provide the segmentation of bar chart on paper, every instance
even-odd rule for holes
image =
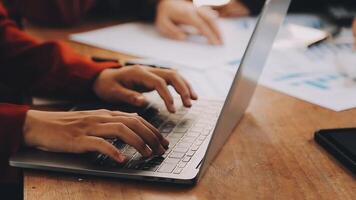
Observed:
[[[339,74],[335,72],[307,73],[291,73],[275,77],[274,79],[263,78],[261,82],[264,85],[270,88],[292,96],[309,102],[335,111],[341,111],[349,109],[356,107],[356,82],[343,75]]]
[[[356,107],[356,82],[345,73],[338,67],[338,63],[343,62],[344,55],[347,54],[354,56],[356,60],[356,54],[353,53],[352,44],[326,44],[328,43],[304,50],[284,52],[273,52],[270,59],[261,81],[262,84],[270,88],[323,107],[336,111],[340,111],[350,109]],[[356,63],[350,62],[345,64],[355,68]]]

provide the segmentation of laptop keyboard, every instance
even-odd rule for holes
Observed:
[[[196,104],[191,108],[189,109],[182,107],[173,114],[168,113],[165,108],[157,105],[152,105],[143,112],[139,114],[153,125],[160,130],[161,133],[170,143],[169,147],[163,156],[154,156],[150,158],[145,158],[131,146],[125,144],[118,139],[108,139],[108,141],[118,148],[129,160],[124,164],[120,164],[103,154],[96,154],[95,161],[97,163],[104,166],[115,167],[120,167],[133,170],[142,170],[154,172],[180,174],[203,143],[211,133],[215,125],[222,106],[220,102],[201,102],[201,104]]]

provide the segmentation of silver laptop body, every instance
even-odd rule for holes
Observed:
[[[156,126],[170,142],[170,147],[163,156],[143,159],[139,153],[131,147],[116,140],[109,140],[132,159],[124,165],[119,166],[104,155],[99,154],[89,155],[67,154],[46,152],[34,149],[29,149],[16,153],[10,160],[10,165],[16,167],[69,173],[112,177],[186,184],[193,184],[199,181],[209,165],[227,140],[235,127],[243,116],[250,102],[276,36],[285,17],[291,0],[267,0],[262,11],[243,58],[225,102],[209,100],[197,100],[191,109],[179,108],[176,114],[170,114],[159,104],[152,104],[143,110],[143,114],[151,114],[146,119]],[[103,108],[87,106],[88,109]],[[160,112],[149,113],[153,110]]]

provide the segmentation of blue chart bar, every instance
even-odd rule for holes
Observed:
[[[304,77],[305,77],[306,74],[304,73],[292,73],[294,74],[289,74],[276,78],[275,81],[284,81],[297,78]]]
[[[326,84],[325,86],[323,82],[316,81],[318,80],[312,81],[313,80],[308,80],[304,82],[306,84],[310,86],[312,86],[322,90],[326,90],[330,89]]]
[[[291,85],[295,87],[300,87],[305,86],[313,88],[319,90],[330,90],[333,83],[341,78],[343,78],[344,77],[340,75],[326,74],[298,73],[292,73],[275,78],[274,80],[278,82],[284,82]]]

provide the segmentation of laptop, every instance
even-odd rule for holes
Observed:
[[[29,149],[16,153],[10,160],[10,165],[15,167],[42,170],[80,174],[153,181],[186,184],[195,184],[200,180],[206,170],[243,116],[250,102],[268,56],[280,27],[284,20],[291,0],[267,0],[265,4],[250,40],[247,48],[226,99],[222,101],[204,99],[196,101],[190,109],[180,107],[175,114],[171,114],[166,111],[162,104],[152,103],[144,108],[137,108],[124,106],[124,112],[137,112],[160,130],[160,131],[170,142],[169,148],[164,155],[144,158],[133,148],[117,139],[107,139],[114,145],[122,151],[130,160],[124,164],[118,164],[106,156],[98,153],[78,154],[52,153],[34,149]],[[114,110],[123,110],[117,106],[97,104],[85,104],[77,106],[74,110],[81,110],[103,108]]]

